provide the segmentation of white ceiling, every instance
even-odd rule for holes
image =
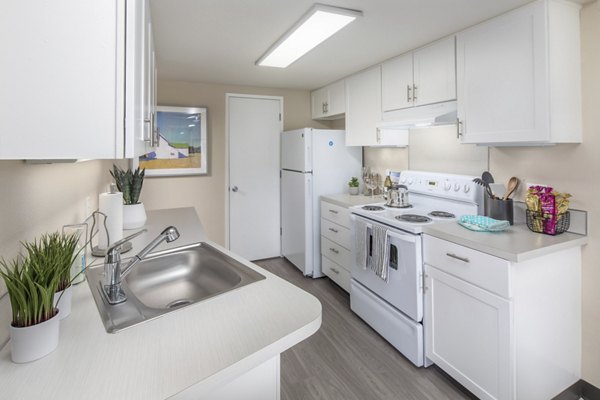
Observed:
[[[387,59],[532,1],[529,0],[321,0],[325,4],[360,10],[364,15],[284,70],[280,69],[254,66],[255,61],[314,4],[314,0],[150,0],[156,48],[159,79],[166,79],[272,87],[314,89]]]

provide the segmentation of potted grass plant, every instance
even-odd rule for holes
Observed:
[[[113,170],[110,171],[111,175],[115,181],[118,190],[123,193],[123,229],[135,229],[143,227],[147,219],[143,203],[139,201],[146,169],[137,168],[134,172],[130,169],[124,170],[113,164]]]
[[[12,319],[10,328],[11,344],[11,358],[16,363],[30,362],[50,354],[58,345],[58,341],[61,313],[70,313],[70,299],[64,297],[71,286],[70,271],[72,263],[77,255],[75,251],[78,238],[74,235],[54,233],[41,236],[39,240],[22,243],[26,254],[9,262],[0,258],[0,274],[6,285],[11,305]]]
[[[54,306],[60,310],[60,320],[65,318],[71,313],[71,306],[72,290],[71,267],[77,255],[76,250],[78,246],[78,238],[75,234],[70,235],[62,234],[56,232],[49,234],[43,234],[39,240],[23,243],[30,264],[38,270],[53,271],[58,278],[58,282],[54,297]]]

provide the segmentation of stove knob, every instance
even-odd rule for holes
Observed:
[[[454,191],[457,192],[461,189],[461,185],[459,183],[455,183],[454,186]]]
[[[406,184],[406,179],[407,178],[403,177],[400,179],[400,183],[404,184],[405,182]]]
[[[469,184],[465,184],[464,187],[464,193],[469,193],[471,188]]]
[[[408,184],[411,185],[413,184],[413,179],[411,178],[408,179]]]
[[[445,191],[449,191],[451,189],[452,185],[450,182],[446,181],[445,183],[444,181],[444,189]]]

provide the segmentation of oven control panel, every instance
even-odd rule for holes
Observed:
[[[480,186],[473,182],[474,176],[450,174],[426,172],[414,171],[404,171],[400,173],[399,183],[407,186],[409,192],[426,194],[451,199],[479,204],[482,203],[483,190]]]

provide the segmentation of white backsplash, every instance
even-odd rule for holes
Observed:
[[[488,147],[475,145],[461,144],[456,135],[456,126],[445,126],[441,127],[422,128],[411,130],[409,134],[408,161],[409,169],[419,171],[439,172],[480,176],[483,171],[488,170]]]

